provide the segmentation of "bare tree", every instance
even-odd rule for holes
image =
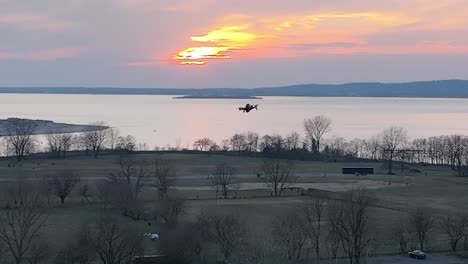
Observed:
[[[352,190],[346,199],[334,205],[330,212],[329,220],[333,232],[335,232],[340,239],[343,251],[347,254],[350,264],[357,264],[361,263],[361,257],[368,246],[370,242],[369,236],[369,206],[370,200],[365,190]]]
[[[229,151],[230,147],[230,141],[228,140],[222,140],[221,145],[220,147],[222,151],[226,152]]]
[[[88,184],[82,184],[79,189],[79,193],[82,198],[82,203],[90,203],[90,199],[89,199],[92,195]]]
[[[295,210],[280,216],[273,221],[273,228],[272,230],[275,241],[279,244],[281,251],[285,258],[286,262],[297,262],[301,260],[304,247],[307,240],[307,224],[302,214],[301,216],[298,211]]]
[[[209,147],[209,151],[212,152],[216,152],[221,150],[220,146],[216,143],[214,141],[213,144]]]
[[[400,219],[396,224],[392,231],[392,236],[395,241],[398,242],[400,254],[404,254],[409,251],[407,250],[409,249],[413,249],[414,247],[413,239],[413,235],[409,229],[408,226],[407,221],[403,220]]]
[[[392,126],[384,130],[381,134],[381,146],[383,150],[387,157],[388,161],[389,174],[392,173],[392,163],[395,156],[396,150],[404,146],[408,140],[407,132],[403,127]]]
[[[328,143],[325,149],[329,152],[328,153],[336,157],[344,156],[345,155],[345,151],[346,143],[345,139],[341,137],[333,136],[328,141],[327,139]]]
[[[378,138],[377,137],[373,137],[371,138],[365,142],[365,146],[364,147],[367,153],[368,153],[367,158],[374,159],[378,159],[378,155],[380,147],[380,142]]]
[[[351,140],[348,145],[348,149],[347,154],[351,155],[354,157],[363,157],[365,142],[366,141],[358,138],[354,138],[356,139]]]
[[[0,242],[4,243],[8,249],[16,264],[21,264],[25,263],[27,255],[30,251],[34,243],[37,239],[42,228],[46,220],[46,216],[45,212],[40,204],[39,194],[33,189],[27,187],[23,182],[19,182],[10,188],[9,190],[11,197],[15,202],[10,204],[8,208],[4,209],[0,215]]]
[[[74,138],[72,134],[48,134],[46,137],[47,141],[48,149],[54,156],[58,158],[62,157],[64,158],[66,157],[66,153],[72,148]]]
[[[232,146],[232,150],[234,151],[238,151],[239,152],[245,149],[246,145],[246,136],[243,134],[236,134],[232,136],[230,140],[230,145]]]
[[[218,194],[218,190],[220,187],[222,194],[222,196],[228,196],[229,191],[232,186],[234,183],[235,179],[234,177],[235,173],[235,169],[225,163],[220,163],[214,168],[211,176],[210,177],[211,181],[214,186],[216,186],[217,192],[217,196]]]
[[[0,263],[7,263],[8,255],[8,250],[4,244],[2,243],[4,242],[0,243]]]
[[[168,197],[169,188],[173,186],[175,182],[175,170],[173,166],[167,161],[163,160],[154,160],[154,169],[153,173],[152,186],[157,189],[159,199],[163,199]]]
[[[115,150],[117,145],[118,139],[120,136],[120,130],[117,128],[112,128],[110,129],[109,130],[108,142],[109,147],[111,150]]]
[[[71,193],[75,186],[79,183],[80,179],[80,178],[76,173],[69,171],[65,171],[57,175],[53,176],[50,180],[50,185],[52,186],[54,194],[61,200],[61,204],[63,205],[67,196]]]
[[[417,209],[410,218],[410,225],[412,228],[419,244],[420,250],[425,250],[428,243],[431,232],[434,227],[435,220],[426,210],[422,209]]]
[[[67,241],[65,245],[57,254],[55,260],[55,264],[90,264],[95,256],[94,250],[89,243],[89,236],[88,238],[89,230],[89,226],[85,225],[77,232],[71,237],[75,238]]]
[[[464,136],[460,135],[451,135],[448,139],[449,151],[450,149],[451,163],[452,167],[456,167],[458,174],[459,177],[463,176],[463,172],[462,169],[464,165],[464,157],[466,153],[467,143],[466,144],[467,139]]]
[[[250,132],[249,131],[246,135],[246,143],[247,151],[252,152],[256,152],[258,148],[259,137],[258,133]]]
[[[285,141],[281,135],[275,134],[271,136],[272,150],[274,150],[276,152],[281,152],[285,150]]]
[[[313,243],[315,250],[316,257],[319,262],[320,259],[320,247],[321,249],[320,243],[322,240],[323,234],[323,228],[322,228],[325,211],[326,202],[322,199],[316,199],[312,200],[307,200],[300,208],[305,219],[307,224],[307,228],[308,234]]]
[[[144,185],[148,183],[149,174],[145,165],[145,164],[137,162],[131,158],[121,158],[119,160],[119,168],[115,173],[111,173],[108,178],[110,182],[109,185],[109,190],[107,198],[110,198],[110,202],[122,210],[122,215],[129,217],[135,221],[139,220],[144,210],[144,204],[140,197],[140,193]]]
[[[124,186],[128,193],[129,198],[137,199],[145,183],[147,183],[148,173],[144,165],[138,162],[131,158],[127,158],[121,157],[118,162],[119,168],[116,172],[110,174],[109,179],[112,183],[120,184]]]
[[[50,253],[50,249],[47,244],[43,243],[32,244],[29,254],[25,257],[27,264],[33,264],[48,263],[46,262],[49,257]]]
[[[103,264],[122,264],[131,263],[132,258],[136,255],[142,252],[142,239],[138,232],[135,232],[126,226],[119,225],[116,221],[111,218],[102,218],[97,221],[95,228],[91,229],[88,234],[88,242],[96,252],[99,258]]]
[[[284,190],[289,187],[293,185],[297,178],[293,174],[294,163],[288,160],[274,159],[263,159],[261,166],[257,175],[259,178],[263,180],[268,187],[272,192],[273,196],[281,196]]]
[[[60,157],[62,149],[61,143],[59,139],[59,134],[47,134],[46,137],[48,147],[48,151],[57,157]]]
[[[156,205],[155,212],[154,216],[156,220],[160,220],[167,228],[171,229],[176,227],[183,219],[186,213],[186,200],[178,198],[169,199],[159,200]]]
[[[211,145],[215,144],[215,142],[208,138],[203,138],[195,141],[194,146],[193,144],[194,149],[202,151],[208,151]]]
[[[312,149],[313,152],[319,152],[320,150],[320,141],[325,133],[331,131],[331,121],[328,117],[321,115],[320,115],[312,118],[313,119],[308,119],[304,120],[304,125],[305,131],[311,142],[316,142],[316,149]]]
[[[333,226],[330,228],[328,228],[327,236],[325,238],[326,246],[328,253],[328,257],[335,260],[335,262],[337,262],[338,254],[340,250],[341,240],[340,236],[334,231]]]
[[[468,218],[465,216],[458,215],[456,216],[448,215],[442,222],[441,224],[448,236],[450,241],[450,245],[453,252],[456,252],[459,241],[461,241],[465,235],[465,231],[468,227]]]
[[[287,137],[285,141],[286,141],[286,148],[289,150],[295,150],[299,149],[300,145],[300,134],[296,132],[291,132]]]
[[[168,263],[188,264],[197,263],[202,263],[202,255],[206,241],[209,239],[207,225],[204,220],[202,221],[198,220],[194,222],[183,223],[175,228],[167,230],[165,233],[165,239],[161,241],[161,250],[167,259]]]
[[[34,124],[31,121],[23,119],[9,119],[9,123],[6,129],[7,135],[5,138],[7,144],[13,147],[15,155],[18,161],[22,161],[27,153],[28,153],[33,146],[33,134],[35,130]]]
[[[125,151],[129,153],[135,151],[137,146],[136,139],[134,136],[128,135],[126,137],[122,137],[122,136],[117,137],[117,142],[116,140],[115,148],[116,150]]]
[[[270,151],[273,147],[272,137],[269,135],[265,135],[261,138],[260,143],[260,151],[266,152]]]
[[[214,242],[217,246],[222,256],[222,263],[229,263],[230,258],[239,250],[244,240],[247,233],[246,225],[237,214],[218,214],[210,217],[209,219],[209,223],[211,227],[211,236]]]
[[[101,150],[105,147],[108,140],[110,136],[110,130],[106,124],[102,122],[97,122],[91,125],[92,127],[90,128],[81,135],[82,143],[86,150],[91,150],[93,153],[93,157],[97,158]]]

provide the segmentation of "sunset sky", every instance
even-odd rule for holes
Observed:
[[[298,0],[285,1],[275,0],[89,0],[0,0],[0,86],[164,87],[168,88],[191,87],[246,87],[277,86],[308,83],[335,83],[375,81],[390,82],[443,79],[468,79],[468,0],[354,0],[330,0],[326,1]]]

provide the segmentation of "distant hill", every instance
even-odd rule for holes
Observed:
[[[441,81],[432,81],[401,83],[352,83],[336,85],[326,84],[309,84],[280,87],[258,88],[220,88],[198,89],[156,88],[94,88],[70,87],[0,87],[0,93],[50,94],[99,94],[104,95],[108,94],[131,95],[180,95],[198,97],[239,97],[262,96],[299,96],[322,97],[408,97],[431,98],[468,98],[468,80],[443,80]]]

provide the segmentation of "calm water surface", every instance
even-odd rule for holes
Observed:
[[[356,137],[371,137],[389,125],[399,125],[405,127],[413,138],[418,137],[457,133],[468,134],[468,100],[462,99],[351,98],[270,97],[259,100],[253,100],[249,103],[260,103],[259,110],[246,114],[239,111],[236,108],[250,102],[245,100],[182,99],[176,100],[169,96],[109,95],[48,95],[0,94],[0,118],[15,117],[53,120],[59,122],[85,124],[97,121],[104,121],[111,126],[119,128],[121,134],[130,134],[135,136],[139,142],[146,142],[150,147],[174,145],[179,141],[182,147],[191,146],[194,140],[204,137],[208,137],[218,141],[225,139],[238,132],[253,131],[261,134],[274,133],[285,135],[292,131],[302,132],[302,122],[306,118],[321,114],[329,116],[333,122],[331,135],[341,136],[348,139]]]

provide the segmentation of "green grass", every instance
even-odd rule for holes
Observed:
[[[419,174],[401,173],[396,166],[396,176],[387,176],[381,163],[371,162],[324,162],[296,161],[295,171],[300,177],[300,182],[340,182],[344,180],[377,180],[402,184],[404,176],[414,176],[414,185],[370,190],[371,194],[381,202],[397,210],[378,208],[372,208],[372,231],[380,241],[378,249],[381,253],[395,252],[399,247],[391,240],[391,228],[399,221],[408,217],[408,213],[419,207],[429,208],[435,215],[440,217],[449,213],[468,211],[468,179],[454,177],[453,171],[446,167],[428,166],[410,166],[422,170]],[[274,218],[299,204],[304,197],[294,197],[274,198],[268,197],[268,191],[256,190],[242,192],[248,197],[261,197],[257,198],[215,201],[215,191],[194,191],[186,192],[178,191],[177,194],[194,200],[189,201],[189,219],[204,211],[225,211],[234,212],[242,216],[251,228],[253,234],[271,240],[271,223]],[[24,161],[21,166],[9,159],[0,159],[0,181],[10,181],[21,175],[30,178],[38,178],[65,170],[76,171],[82,178],[82,182],[88,184],[93,188],[100,181],[118,169],[117,161],[119,157],[115,155],[105,155],[95,159],[91,157],[79,156],[62,159],[40,159]],[[215,165],[223,161],[236,168],[242,182],[259,182],[253,172],[259,167],[261,159],[253,157],[226,155],[188,154],[176,154],[172,153],[160,154],[151,153],[131,155],[136,160],[150,162],[157,158],[162,158],[171,162],[176,169],[177,175],[183,177],[176,182],[180,186],[205,186],[211,184],[207,178]],[[65,206],[59,205],[59,200],[55,198],[44,233],[53,248],[57,249],[63,246],[71,232],[80,230],[81,224],[88,219],[98,216],[101,212],[97,205],[81,205],[81,199],[76,191],[67,200]],[[378,174],[361,177],[341,175],[341,168],[350,166],[374,167]],[[134,226],[143,233],[149,231],[158,231],[156,226],[148,227],[146,222],[135,222],[121,216],[118,212],[114,211],[111,215],[123,223]],[[432,245],[436,248],[447,249],[447,244],[440,228],[437,228]],[[153,189],[146,188],[143,194],[149,207],[156,196]],[[145,247],[148,254],[157,253],[156,244],[146,239]],[[14,168],[8,168],[8,164],[17,164]],[[322,177],[325,171],[328,177]]]

